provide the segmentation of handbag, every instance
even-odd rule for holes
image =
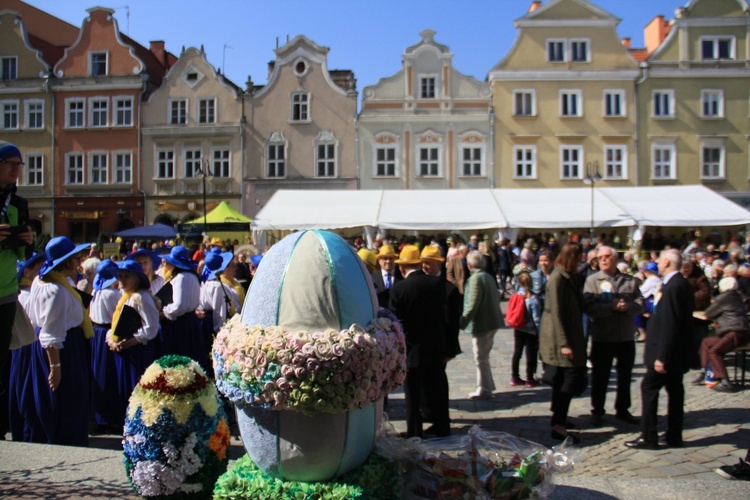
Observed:
[[[12,329],[12,334],[10,344],[10,349],[13,350],[23,347],[32,343],[36,340],[36,333],[25,311],[19,302],[16,300],[16,308],[15,317]]]

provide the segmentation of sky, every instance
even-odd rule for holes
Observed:
[[[401,70],[401,57],[407,47],[420,42],[419,32],[425,29],[436,30],[435,41],[448,46],[453,54],[453,67],[462,73],[484,80],[488,72],[511,48],[517,33],[512,22],[527,13],[531,0],[211,0],[91,0],[25,0],[29,4],[79,27],[87,15],[85,10],[98,5],[114,9],[120,30],[147,48],[151,40],[165,40],[167,49],[178,57],[183,47],[204,47],[209,62],[242,88],[250,74],[255,84],[265,84],[268,77],[267,63],[275,58],[274,49],[300,33],[319,45],[329,48],[328,69],[353,69],[359,91]],[[618,28],[619,37],[631,37],[633,47],[643,47],[643,28],[658,14],[672,20],[675,9],[686,4],[688,0],[597,0],[595,4],[622,20]]]

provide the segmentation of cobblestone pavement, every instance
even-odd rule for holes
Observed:
[[[750,392],[747,387],[734,393],[718,393],[701,386],[691,386],[689,382],[696,372],[685,375],[686,401],[684,431],[685,448],[653,451],[632,450],[625,447],[623,442],[639,437],[639,426],[625,423],[614,418],[614,396],[616,376],[613,368],[603,426],[596,428],[590,425],[590,390],[572,401],[569,414],[579,436],[584,457],[575,467],[572,476],[638,478],[675,478],[688,476],[699,479],[713,479],[718,476],[712,470],[723,465],[733,465],[750,449]],[[550,407],[551,389],[544,385],[530,389],[509,386],[510,366],[513,347],[513,335],[511,329],[502,329],[496,334],[491,356],[492,369],[497,390],[490,401],[468,400],[467,395],[476,388],[476,370],[473,362],[470,335],[462,333],[460,338],[463,353],[449,363],[447,371],[450,388],[450,415],[453,433],[464,433],[474,423],[486,430],[503,431],[550,447],[560,443],[550,437]],[[642,362],[643,344],[637,344],[636,362],[631,387],[633,405],[630,410],[636,417],[641,415],[640,382],[645,372]],[[391,394],[386,411],[397,432],[405,431],[403,392]],[[660,433],[666,424],[666,395],[663,391],[659,398]],[[731,376],[733,372],[733,358],[729,355],[727,365]],[[521,374],[525,368],[525,358],[521,359]]]

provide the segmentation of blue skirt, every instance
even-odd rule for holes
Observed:
[[[198,362],[199,364],[206,372],[210,377],[211,371],[211,364],[209,360],[208,351],[201,328],[200,321],[193,311],[179,317],[174,321],[163,318],[161,322],[160,341],[160,355],[180,355],[189,357]]]
[[[130,348],[118,353],[114,353],[114,361],[116,369],[117,385],[117,401],[114,405],[116,408],[119,419],[115,425],[123,426],[129,399],[135,387],[146,370],[156,359],[156,354],[155,343],[153,340],[144,345],[140,343]]]
[[[23,409],[27,417],[26,422],[31,428],[32,442],[74,446],[88,446],[88,425],[90,414],[89,406],[91,372],[89,359],[87,357],[89,343],[79,326],[67,331],[63,349],[60,349],[61,381],[56,391],[51,390],[48,383],[49,363],[46,353],[39,342],[33,343],[30,367],[30,385],[32,390],[31,399],[25,398],[23,402]]]
[[[215,333],[213,327],[213,318],[214,310],[205,310],[203,318],[199,320],[201,325],[201,329],[203,336],[205,345],[207,346],[210,352],[212,347]]]
[[[115,365],[115,355],[109,348],[106,342],[106,334],[109,328],[94,325],[95,336],[90,341],[92,377],[91,389],[91,401],[92,419],[96,424],[114,426],[123,424],[122,412],[118,411],[117,373]]]
[[[33,433],[35,428],[28,423],[25,406],[29,401],[33,404],[33,392],[31,384],[31,373],[30,369],[34,345],[33,343],[11,351],[11,357],[9,391],[9,422],[13,441],[44,442],[43,437],[35,437]]]

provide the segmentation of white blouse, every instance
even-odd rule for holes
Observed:
[[[81,303],[72,293],[59,284],[44,282],[37,276],[32,284],[28,311],[31,322],[40,328],[39,340],[43,348],[52,347],[62,349],[68,330],[80,326],[83,320],[84,309]]]
[[[145,344],[156,337],[159,331],[159,311],[157,308],[152,295],[144,290],[132,294],[124,304],[133,308],[141,316],[141,326],[133,335],[141,344]],[[107,339],[111,338],[112,330],[107,331]]]
[[[150,283],[150,289],[151,293],[155,294],[163,287],[165,282],[164,278],[160,275],[156,274],[154,278]]]
[[[198,277],[194,273],[186,272],[182,272],[173,277],[170,282],[172,286],[172,294],[173,302],[163,307],[163,311],[166,318],[173,321],[178,317],[188,313],[193,312],[198,308],[200,301],[200,285]]]
[[[115,284],[105,289],[99,291],[95,291],[93,298],[89,306],[89,316],[92,322],[103,325],[110,324],[118,302],[121,297],[121,293],[119,289],[115,288]]]
[[[209,310],[213,311],[213,329],[216,333],[222,325],[226,322],[228,313],[227,308],[226,298],[231,300],[235,308],[236,312],[240,313],[239,304],[239,298],[235,290],[228,286],[224,285],[217,279],[213,279],[202,284],[201,291],[201,296],[200,307],[204,310]],[[224,292],[227,293],[225,298]]]

